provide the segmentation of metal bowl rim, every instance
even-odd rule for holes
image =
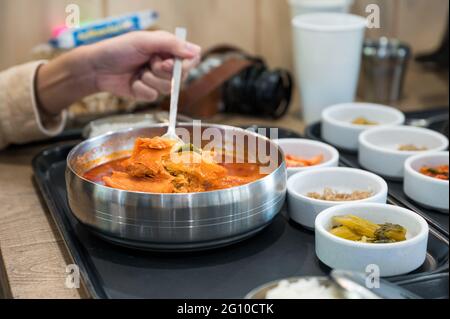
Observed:
[[[147,128],[129,128],[123,129],[113,132],[109,132],[86,140],[75,146],[69,153],[66,160],[67,169],[78,178],[84,182],[100,188],[121,193],[132,193],[137,195],[154,196],[180,197],[205,195],[213,193],[218,193],[241,189],[249,187],[251,185],[255,185],[264,183],[266,179],[270,178],[284,168],[285,168],[285,160],[280,147],[275,142],[264,136],[255,132],[246,130],[242,128],[233,126],[220,124],[202,123],[200,127],[213,127],[225,130],[232,130],[245,132],[258,138],[261,138],[270,144],[275,146],[282,160],[278,167],[269,174],[253,182],[224,189],[203,192],[189,193],[153,193],[123,190],[99,184],[89,180],[78,174],[72,167],[70,163],[70,160],[75,152],[84,145],[94,142],[98,139],[102,139],[114,135],[119,135],[134,131],[146,129]],[[167,127],[168,123],[158,123],[149,125],[148,128],[160,128]],[[179,123],[176,127],[190,126],[194,126],[192,123]]]

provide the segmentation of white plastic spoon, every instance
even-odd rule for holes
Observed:
[[[173,140],[182,145],[184,143],[177,135],[175,130],[177,117],[177,113],[179,93],[181,84],[182,68],[182,60],[176,57],[174,64],[173,74],[171,86],[170,112],[169,119],[169,124],[167,132],[161,137]],[[186,40],[187,34],[187,30],[184,28],[176,28],[175,34],[178,39],[182,40]]]

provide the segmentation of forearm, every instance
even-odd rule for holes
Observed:
[[[19,144],[54,136],[61,132],[65,124],[65,114],[62,113],[57,116],[47,116],[37,107],[36,98],[37,94],[35,88],[37,69],[42,65],[43,61],[35,61],[8,69],[0,73],[0,148],[12,143]]]
[[[35,84],[36,88],[36,96],[39,106],[43,112],[52,115],[60,113],[61,111],[84,97],[96,92],[95,77],[93,70],[89,63],[89,47],[82,47],[62,55],[48,63],[41,66],[38,71]]]

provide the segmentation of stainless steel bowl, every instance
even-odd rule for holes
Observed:
[[[166,124],[156,125],[146,128],[132,129],[104,135],[87,140],[76,146],[67,157],[66,182],[70,208],[78,220],[102,237],[115,243],[136,248],[154,250],[191,250],[208,249],[226,245],[245,239],[259,232],[273,220],[284,204],[286,188],[286,168],[282,153],[276,144],[261,135],[234,127],[204,124],[199,128],[202,132],[209,128],[217,129],[223,134],[230,134],[255,138],[269,149],[279,164],[273,172],[261,179],[249,184],[222,190],[201,193],[179,194],[157,194],[123,191],[91,182],[82,177],[83,173],[91,168],[116,158],[123,157],[125,152],[132,149],[136,137],[151,137],[163,135],[166,130]],[[180,126],[192,133],[194,124],[181,124]],[[201,141],[203,146],[210,141]]]

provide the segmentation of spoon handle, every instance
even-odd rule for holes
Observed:
[[[175,130],[177,114],[178,101],[180,88],[181,84],[182,68],[182,60],[176,57],[174,64],[172,81],[171,86],[170,112],[168,134],[175,134]],[[187,34],[187,30],[184,28],[176,28],[175,34],[178,39],[182,40],[186,40]]]

